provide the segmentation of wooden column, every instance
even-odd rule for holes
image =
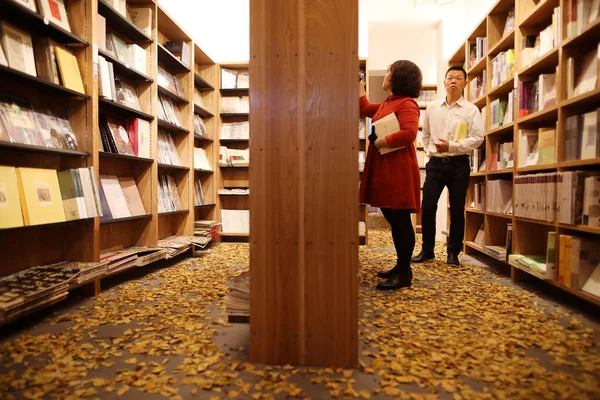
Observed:
[[[251,276],[250,357],[253,362],[283,364],[334,366],[356,366],[358,354],[358,285],[357,281],[358,245],[357,171],[358,167],[358,0],[250,0],[250,270]]]

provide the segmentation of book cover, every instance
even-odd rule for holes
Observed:
[[[538,165],[551,164],[556,162],[556,128],[539,128],[538,132],[539,140],[539,154]]]
[[[597,157],[599,145],[598,142],[598,136],[600,134],[597,130],[598,126],[598,121],[597,119],[598,111],[593,111],[583,115],[583,126],[580,153],[580,160],[593,159]]]
[[[16,168],[11,166],[0,166],[0,228],[4,229],[9,228],[20,227],[24,225],[23,217],[21,209],[21,204],[17,177]]]
[[[150,158],[150,147],[151,141],[150,126],[150,122],[138,118],[134,120],[135,129],[137,133],[137,154],[139,157]]]
[[[63,222],[65,221],[65,215],[56,170],[31,168],[17,168],[17,177],[19,185],[19,191],[21,199],[21,203],[25,225],[36,225]]]
[[[128,205],[122,190],[117,176],[100,175],[100,183],[107,201],[111,216],[114,219],[122,218],[131,216]]]
[[[184,208],[180,198],[177,186],[174,177],[169,175],[168,177],[167,175],[168,188],[170,195],[171,198],[175,206],[175,210],[183,210]]]
[[[111,135],[113,139],[119,154],[135,155],[131,144],[127,130],[120,124],[114,123],[109,122],[108,124],[110,131]]]
[[[30,34],[3,21],[0,25],[2,32],[2,43],[8,63],[9,67],[37,77],[32,39]]]
[[[141,111],[137,90],[138,89],[127,80],[119,76],[115,82],[116,94],[117,101],[123,104],[136,110]]]
[[[596,47],[594,50],[588,52],[582,57],[580,62],[576,62],[575,84],[574,97],[593,90],[597,87],[599,69],[598,50]]]
[[[114,34],[111,34],[112,41],[116,55],[117,59],[127,65],[131,65],[131,58],[129,48],[127,44],[120,38]]]
[[[85,91],[78,64],[76,57],[70,52],[60,47],[55,47],[56,57],[63,86],[81,93],[85,93]]]
[[[84,200],[83,193],[79,190],[80,186],[78,181],[79,176],[75,173],[77,170],[58,171],[57,173],[65,215],[66,221],[87,218],[87,211],[84,206],[82,209],[80,206]]]
[[[64,2],[64,0],[37,0],[40,7],[40,14],[49,21],[54,23],[66,30],[72,32],[70,27]]]
[[[119,177],[119,181],[122,191],[127,203],[130,212],[132,216],[142,215],[146,214],[136,183],[133,177]]]
[[[55,53],[55,48],[59,46],[57,42],[47,37],[41,38],[34,38],[33,45],[37,72],[38,76],[56,84],[61,84],[56,56]]]
[[[102,216],[103,216],[103,213],[101,205],[99,190],[96,177],[95,170],[93,166],[91,166],[87,168],[89,174],[94,196],[94,201],[96,208],[97,215]]]
[[[178,41],[176,42],[172,41],[165,43],[164,47],[183,63],[187,67],[189,68],[191,64],[191,54],[190,47],[183,41]]]
[[[20,105],[16,103],[0,103],[0,117],[12,143],[18,143],[45,147],[44,139],[38,129],[34,114],[29,108]]]

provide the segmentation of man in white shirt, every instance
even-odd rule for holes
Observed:
[[[459,266],[458,256],[462,248],[464,233],[464,210],[470,174],[469,156],[473,150],[479,147],[483,141],[483,127],[481,113],[475,105],[465,100],[462,96],[466,84],[467,72],[460,66],[452,66],[447,70],[444,83],[447,94],[445,100],[432,102],[427,108],[423,126],[423,143],[426,154],[430,159],[426,166],[426,177],[423,187],[422,214],[422,228],[423,244],[421,253],[412,258],[411,262],[420,263],[434,258],[435,232],[437,204],[444,187],[448,187],[450,204],[450,233],[447,247],[448,265]]]

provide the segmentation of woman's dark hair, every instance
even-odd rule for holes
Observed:
[[[419,97],[422,85],[422,73],[418,66],[412,62],[407,60],[400,60],[395,62],[389,67],[392,72],[391,79],[391,90],[394,95],[413,98]]]

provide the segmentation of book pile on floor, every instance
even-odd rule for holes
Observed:
[[[140,267],[167,258],[168,251],[164,248],[160,247],[154,248],[140,246],[136,246],[122,250],[108,251],[101,253],[100,260],[106,267],[106,273],[110,274],[134,267]]]
[[[106,262],[68,262],[63,264],[62,263],[62,268],[68,269],[71,268],[79,270],[79,274],[75,277],[71,283],[71,285],[78,285],[94,280],[94,279],[104,275],[106,272]]]
[[[221,225],[220,221],[206,220],[199,220],[194,222],[194,235],[199,237],[214,238],[218,238],[220,233]]]
[[[28,313],[62,300],[68,296],[69,282],[76,278],[80,270],[73,268],[64,268],[60,263],[47,266],[35,267],[4,278],[0,279],[0,325]]]
[[[199,248],[204,249],[211,240],[211,237],[180,236],[172,236],[159,240],[158,245],[157,246],[166,250],[165,258],[168,259],[175,257],[186,252],[191,248]]]
[[[229,289],[224,301],[225,303],[225,311],[228,316],[229,322],[249,322],[250,302],[250,276],[249,272],[245,272],[240,275],[233,278],[226,283],[226,285]]]

